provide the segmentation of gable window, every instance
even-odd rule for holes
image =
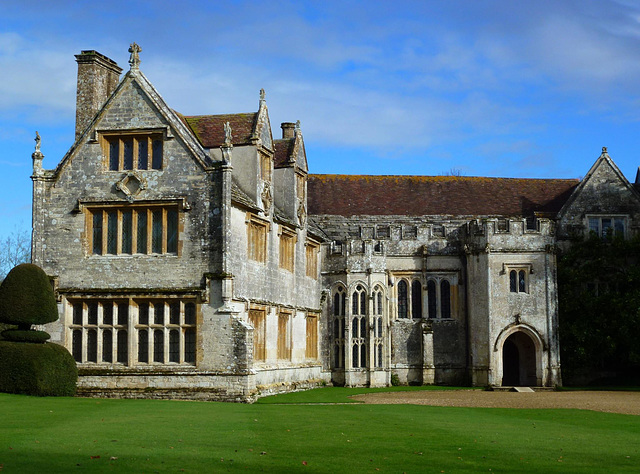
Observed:
[[[295,246],[296,234],[290,230],[281,227],[279,251],[279,264],[280,268],[293,272],[294,268]]]
[[[601,238],[624,237],[625,235],[625,218],[621,216],[589,216],[588,218],[589,232]]]
[[[315,243],[308,241],[306,245],[305,251],[306,263],[306,276],[316,279],[318,276],[318,260],[319,246]]]
[[[88,248],[93,255],[167,254],[179,254],[179,215],[177,206],[158,205],[160,206],[110,206],[92,207],[87,209],[87,226]]]
[[[108,169],[111,171],[134,170],[159,170],[163,168],[163,139],[162,134],[156,133],[154,134],[136,134],[114,135],[103,135],[104,152],[107,159]]]
[[[247,223],[248,235],[248,255],[249,259],[262,263],[266,262],[267,248],[267,243],[268,223],[251,217]]]

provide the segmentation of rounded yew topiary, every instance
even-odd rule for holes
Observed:
[[[43,396],[71,396],[75,394],[78,375],[76,362],[66,348],[60,345],[45,342],[50,338],[49,333],[30,329],[33,324],[39,325],[56,321],[58,317],[57,307],[51,283],[45,272],[36,265],[23,264],[12,269],[0,286],[0,323],[17,326],[3,331],[0,343],[0,392],[18,393]]]
[[[58,312],[52,286],[48,276],[41,268],[33,264],[21,264],[12,269],[0,286],[0,322],[17,325],[18,329],[29,330],[33,324],[44,324],[58,320]]]
[[[77,364],[65,347],[51,343],[36,343],[5,341],[0,341],[0,392],[24,394],[40,396],[72,396],[76,393],[77,373]]]

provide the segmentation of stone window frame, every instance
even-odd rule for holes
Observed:
[[[146,201],[133,204],[118,202],[79,202],[79,210],[84,213],[85,221],[85,228],[83,238],[85,245],[85,255],[93,257],[106,257],[142,255],[182,256],[184,225],[182,214],[186,209],[182,200],[169,200],[171,201],[150,202]],[[145,248],[141,252],[140,222],[144,214],[147,223],[142,225],[145,231]],[[99,246],[94,244],[94,240],[100,234],[101,240]],[[110,243],[109,234],[114,235],[115,243]],[[100,221],[100,228],[96,227],[96,221]],[[158,235],[160,241],[154,238],[154,234]],[[160,211],[160,220],[156,217]]]
[[[260,151],[258,152],[259,166],[259,175],[261,180],[265,182],[271,182],[273,174],[273,161],[271,156],[264,152]]]
[[[99,139],[102,149],[104,169],[110,172],[117,172],[134,170],[151,171],[159,171],[164,169],[164,146],[167,132],[165,128],[159,129],[117,130],[110,130],[98,131]],[[131,153],[129,164],[125,151],[125,144],[129,140],[131,144]],[[146,160],[146,167],[141,165],[141,156]],[[141,147],[144,142],[146,151],[141,155]],[[113,156],[113,149],[117,149],[117,156]],[[159,144],[159,151],[156,149]]]
[[[380,369],[383,367],[384,351],[385,323],[384,325],[385,315],[385,293],[383,287],[380,285],[375,285],[372,292],[372,313],[371,318],[373,326],[372,336],[373,340],[371,341],[373,353],[373,361],[372,368]]]
[[[266,361],[267,353],[267,318],[268,308],[261,306],[253,306],[249,309],[248,316],[248,322],[254,328],[253,337],[253,360],[258,363]]]
[[[294,266],[296,250],[297,235],[296,230],[280,225],[279,240],[279,268],[294,273]]]
[[[292,328],[293,310],[289,309],[280,309],[278,312],[277,345],[276,356],[278,360],[285,360],[290,361],[292,357]]]
[[[319,256],[320,244],[313,240],[308,238],[305,244],[305,266],[306,276],[314,279],[318,279],[318,271],[319,267],[318,262]]]
[[[271,223],[251,213],[248,213],[245,221],[247,226],[247,257],[251,260],[261,263],[267,263],[268,241],[268,237],[271,227]]]
[[[595,233],[600,239],[609,239],[615,236],[620,236],[625,239],[627,239],[627,233],[629,218],[629,216],[625,214],[600,214],[590,213],[585,215],[585,226],[587,237],[593,233]],[[607,229],[612,229],[611,234],[605,231],[605,229],[603,222],[604,218],[612,221],[610,226],[606,228]],[[618,222],[623,226],[621,232],[615,229]],[[594,228],[595,223],[597,227],[595,230]]]
[[[345,368],[346,326],[346,312],[347,296],[346,287],[342,284],[336,284],[332,291],[332,315],[333,329],[332,333],[333,345],[332,355],[334,368]]]
[[[459,277],[458,272],[446,272],[428,272],[425,276],[425,284],[423,288],[423,318],[433,320],[449,320],[457,318],[457,314],[458,306],[455,301],[456,295],[452,288],[457,287],[459,283]],[[442,294],[448,292],[448,298],[445,305]]]
[[[530,263],[517,263],[513,264],[503,264],[503,274],[506,274],[509,294],[516,294],[523,295],[530,294],[530,288],[531,274],[533,274],[533,265]]]
[[[304,202],[306,198],[306,178],[305,174],[300,172],[295,172],[296,180],[296,197]]]
[[[351,324],[350,343],[352,354],[351,364],[353,368],[360,369],[366,369],[369,365],[368,342],[368,307],[367,303],[368,297],[367,286],[363,283],[359,282],[354,285],[351,292],[350,319]]]
[[[69,349],[80,367],[95,366],[117,366],[121,367],[148,366],[195,366],[197,354],[197,332],[200,309],[200,304],[197,297],[185,295],[170,297],[158,295],[140,296],[74,295],[66,298],[64,303],[67,325]],[[146,344],[146,357],[140,357],[143,331],[147,335]],[[161,353],[156,358],[157,349],[153,335],[158,335],[161,342]],[[147,320],[142,320],[140,307],[147,304]],[[163,308],[163,319],[160,323],[156,319],[159,306]]]
[[[406,274],[398,276],[398,280],[395,286],[396,290],[396,319],[406,321],[423,318],[424,310],[423,312],[424,291],[421,274]],[[401,284],[406,287],[406,293],[404,296],[404,302],[401,301]],[[416,290],[419,284],[418,297],[419,301],[416,301]],[[404,311],[400,310],[404,307]]]
[[[305,331],[306,337],[305,358],[308,360],[318,360],[318,333],[320,313],[311,311],[306,314],[305,322],[306,326]]]

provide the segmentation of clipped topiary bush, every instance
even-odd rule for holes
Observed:
[[[3,331],[0,343],[0,391],[5,392],[44,396],[71,396],[75,394],[78,374],[76,362],[66,348],[58,344],[45,343],[50,337],[46,331],[31,330],[31,326],[49,323],[58,320],[58,313],[54,293],[48,277],[45,272],[36,265],[23,264],[12,269],[0,286],[0,323],[17,326]]]
[[[45,344],[7,341],[0,341],[0,391],[10,393],[25,394],[43,396],[72,396],[76,393],[77,369],[75,361],[64,347],[57,344],[49,343]]]
[[[29,330],[33,324],[44,324],[58,320],[58,312],[52,287],[49,278],[43,270],[34,264],[21,264],[12,269],[0,286],[0,323],[17,325],[18,329]]]

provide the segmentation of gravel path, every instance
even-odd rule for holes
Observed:
[[[371,404],[413,404],[439,406],[472,407],[522,408],[533,409],[565,408],[584,409],[605,412],[636,415],[640,415],[640,391],[631,392],[615,391],[565,391],[555,392],[551,391],[527,393],[523,392],[500,392],[476,390],[448,390],[438,391],[426,390],[424,391],[376,393],[357,395],[351,398]]]

